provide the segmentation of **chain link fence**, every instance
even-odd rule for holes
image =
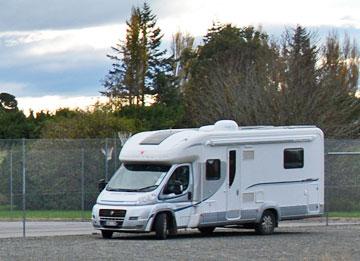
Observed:
[[[326,212],[359,212],[360,216],[360,140],[334,140],[328,139],[325,143],[325,196]]]
[[[46,139],[28,140],[0,140],[0,220],[59,219],[65,218],[69,219],[90,220],[90,211],[96,200],[98,193],[97,183],[101,179],[108,180],[119,166],[118,156],[126,135],[122,135],[121,140],[117,138],[97,139],[80,139],[72,140],[68,139],[50,140]],[[326,212],[360,212],[360,140],[325,140],[325,208]]]
[[[118,155],[122,145],[120,139],[115,138],[109,139],[82,139],[72,140],[68,139],[50,140],[46,139],[28,140],[0,140],[0,220],[30,220],[63,219],[90,220],[90,211],[96,200],[98,193],[97,184],[100,179],[108,180],[119,166]]]

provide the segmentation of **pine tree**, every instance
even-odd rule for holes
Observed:
[[[135,101],[137,106],[145,106],[145,95],[149,94],[154,95],[160,90],[158,82],[161,77],[168,74],[169,60],[165,58],[166,50],[160,50],[161,40],[163,36],[160,29],[156,24],[156,17],[152,12],[149,5],[145,2],[142,8],[133,8],[132,11],[130,21],[127,21],[127,29],[125,42],[120,42],[112,49],[115,54],[107,56],[113,61],[112,67],[105,79],[103,84],[106,90],[103,94],[115,98],[119,98],[121,104],[125,101],[132,105]]]
[[[109,72],[104,81],[103,84],[106,90],[103,94],[113,99],[112,104],[118,103],[121,106],[124,102],[132,105],[135,100],[138,105],[140,101],[139,96],[140,92],[139,88],[141,60],[139,47],[140,35],[140,24],[141,16],[139,8],[132,8],[131,16],[130,20],[126,22],[127,26],[126,38],[125,42],[120,41],[112,48],[113,54],[106,55],[113,61],[112,68]]]
[[[167,51],[160,49],[161,42],[163,35],[160,29],[156,24],[157,20],[155,15],[152,12],[149,5],[145,2],[143,6],[141,14],[142,19],[141,28],[143,37],[142,40],[143,68],[144,73],[142,82],[143,86],[143,94],[151,94],[156,96],[156,101],[159,103],[169,103],[168,96],[169,98],[169,93],[173,92],[173,83],[174,79],[171,71],[172,57],[165,57]]]
[[[286,124],[308,124],[312,122],[312,116],[317,116],[316,109],[318,100],[317,97],[317,89],[318,70],[316,66],[316,63],[318,59],[318,48],[311,43],[311,35],[305,28],[298,26],[292,31],[286,31],[282,51],[283,71],[281,72],[283,80],[281,84],[282,100],[282,107],[280,113],[281,121]]]

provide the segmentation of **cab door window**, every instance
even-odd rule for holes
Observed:
[[[189,186],[190,172],[189,166],[180,166],[173,172],[164,189],[163,194],[169,194],[173,193],[176,194],[180,194],[178,189],[180,188],[181,193],[187,190],[188,186]]]

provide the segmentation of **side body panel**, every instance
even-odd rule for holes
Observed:
[[[278,220],[293,219],[299,219],[312,216],[317,216],[323,214],[324,198],[324,170],[323,137],[319,133],[314,140],[306,142],[293,142],[270,144],[241,145],[234,147],[221,146],[204,148],[205,152],[202,158],[203,162],[202,170],[206,172],[206,159],[220,158],[222,166],[222,177],[220,182],[206,181],[205,172],[201,174],[203,187],[201,208],[199,208],[201,215],[199,226],[236,224],[259,221],[264,210],[271,208],[277,212]],[[304,150],[303,167],[288,169],[284,168],[284,149],[300,148]],[[229,180],[228,153],[229,149],[235,149],[237,153],[237,172],[232,186],[229,190]]]

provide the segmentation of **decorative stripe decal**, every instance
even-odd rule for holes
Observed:
[[[267,185],[280,184],[297,183],[312,182],[317,181],[320,179],[315,179],[307,178],[309,179],[305,179],[296,181],[284,181],[276,182],[260,183],[254,184],[246,188],[247,189],[260,185]],[[211,196],[203,200],[198,202],[195,204],[191,204],[185,207],[179,208],[174,210],[174,212],[180,211],[188,208],[191,207],[198,205],[207,200],[211,197]]]
[[[176,212],[186,209],[190,207],[194,206],[196,205],[191,205],[193,204],[189,205],[185,207],[179,208],[174,210],[174,212]]]
[[[293,181],[284,181],[276,182],[260,183],[254,184],[246,188],[247,189],[260,185],[271,185],[278,184],[295,183],[299,183],[312,182],[320,180],[318,179],[313,179],[310,178],[301,180]]]
[[[179,208],[174,210],[174,212],[180,211],[186,209],[190,207],[196,206],[209,199],[210,197],[207,198],[194,204],[191,204],[185,207]]]

